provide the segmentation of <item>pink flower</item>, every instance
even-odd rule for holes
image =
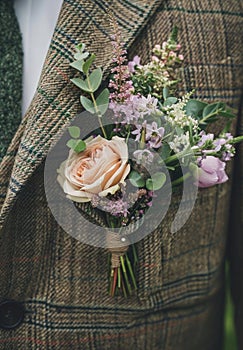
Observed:
[[[124,139],[117,136],[113,136],[112,140],[106,140],[99,135],[94,138],[90,138],[86,140],[86,150],[77,154],[71,149],[67,160],[63,162],[58,170],[58,176],[57,180],[67,195],[67,197],[75,202],[86,202],[91,201],[93,195],[105,196],[109,193],[113,194],[120,189],[120,185],[125,183],[125,179],[128,175],[130,171],[130,166],[128,163],[128,148]]]
[[[221,161],[220,159],[213,156],[208,156],[205,158],[198,158],[198,173],[193,175],[196,177],[196,185],[201,188],[210,187],[214,185],[223,183],[227,181],[228,177],[225,172],[225,162]]]
[[[133,61],[129,61],[128,64],[128,68],[130,73],[134,73],[135,72],[135,68],[136,66],[140,66],[140,57],[136,55],[133,59]]]

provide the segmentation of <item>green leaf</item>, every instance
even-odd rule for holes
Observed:
[[[75,145],[74,151],[78,153],[84,151],[86,148],[86,143],[82,140],[77,140],[76,147]]]
[[[71,63],[70,62],[70,66],[81,72],[83,72],[83,65],[84,61],[82,60],[79,60],[75,61]]]
[[[108,89],[106,87],[100,94],[96,100],[97,105],[102,116],[103,115],[106,113],[106,112],[108,108],[109,104],[109,96],[110,94]]]
[[[71,139],[67,142],[67,146],[72,149],[76,152],[78,153],[84,151],[86,148],[86,143],[82,140]]]
[[[101,83],[102,79],[102,72],[101,68],[98,68],[94,70],[90,75],[88,79],[89,79],[90,84],[90,88],[92,92],[95,92],[99,87]]]
[[[95,108],[93,102],[84,96],[81,96],[80,99],[80,101],[82,105],[85,109],[86,110],[92,114],[96,113],[95,112]]]
[[[80,53],[82,52],[78,52],[74,54],[74,59],[77,60],[82,60],[86,59],[89,55],[89,54],[88,52]]]
[[[66,145],[70,148],[73,149],[75,148],[77,140],[73,139],[70,139],[67,143]]]
[[[166,107],[170,106],[176,103],[178,100],[176,97],[168,97],[164,102],[163,106],[164,105]]]
[[[82,90],[86,92],[90,92],[89,93],[93,91],[89,88],[89,87],[86,81],[85,81],[80,78],[74,78],[70,80],[78,87]]]
[[[83,65],[83,72],[87,75],[88,72],[90,67],[94,61],[96,57],[96,55],[92,54],[91,55],[88,59],[87,59]]]
[[[227,118],[234,118],[237,116],[235,114],[228,110],[224,111],[223,111],[219,113],[219,115]]]
[[[80,43],[76,45],[75,48],[77,52],[81,52],[81,54],[84,50],[86,46],[84,43]]]
[[[80,128],[76,126],[70,126],[72,127],[68,127],[68,129],[69,133],[72,138],[79,138],[80,136]]]
[[[168,158],[171,152],[171,149],[168,143],[164,143],[163,145],[162,143],[160,154],[161,158],[164,160]]]
[[[164,87],[163,90],[163,99],[166,100],[168,98],[169,94],[169,88],[168,87]]]
[[[190,99],[187,103],[185,107],[186,114],[189,116],[196,117],[194,118],[200,119],[202,115],[204,109],[207,105],[207,103],[199,101],[199,100]]]
[[[202,115],[203,117],[207,117],[207,116],[216,112],[219,110],[224,110],[225,108],[225,104],[220,102],[216,103],[209,104],[203,109],[203,113]]]
[[[164,173],[160,172],[159,172],[152,175],[151,178],[146,180],[146,188],[149,190],[160,190],[158,189],[162,188],[166,181],[166,175]]]
[[[129,175],[129,179],[132,185],[136,187],[143,187],[145,185],[145,181],[139,173],[133,170],[134,171],[131,171]]]

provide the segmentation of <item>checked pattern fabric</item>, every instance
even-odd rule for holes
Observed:
[[[107,292],[107,251],[85,245],[66,234],[54,219],[47,204],[44,188],[44,162],[49,150],[63,134],[65,128],[81,109],[79,102],[79,92],[69,80],[75,74],[69,64],[72,60],[75,44],[84,41],[89,51],[97,54],[97,65],[103,67],[107,73],[111,63],[110,27],[106,10],[110,9],[116,17],[131,59],[136,52],[145,62],[153,46],[164,41],[175,24],[179,27],[179,36],[185,58],[185,67],[182,73],[180,86],[181,94],[197,86],[197,96],[208,101],[223,100],[239,111],[236,129],[242,133],[241,109],[243,58],[243,7],[242,0],[230,2],[225,0],[206,1],[190,0],[113,0],[64,0],[36,93],[29,109],[5,153],[0,168],[0,206],[1,210],[0,227],[0,298],[19,300],[24,303],[26,311],[24,320],[20,327],[10,332],[0,331],[0,347],[7,350],[20,349],[78,349],[199,350],[209,350],[222,349],[224,294],[224,270],[225,256],[229,256],[235,276],[242,276],[243,270],[242,205],[243,185],[242,164],[242,145],[235,163],[234,179],[225,184],[200,191],[191,217],[180,231],[171,234],[170,227],[180,202],[180,194],[175,195],[165,219],[155,231],[137,244],[140,263],[137,277],[139,288],[137,294],[127,299],[120,297],[111,298]],[[243,346],[242,332],[243,298],[243,279],[234,278],[232,284],[237,313],[236,317],[238,330],[239,348]],[[230,204],[232,194],[234,201]],[[227,229],[229,222],[231,230]]]

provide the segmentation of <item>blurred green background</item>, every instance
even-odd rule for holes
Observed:
[[[238,350],[237,347],[236,335],[234,326],[234,322],[233,318],[234,310],[233,304],[230,291],[230,284],[229,271],[229,267],[227,263],[226,265],[226,297],[225,316],[224,323],[225,331],[224,346],[224,350]]]

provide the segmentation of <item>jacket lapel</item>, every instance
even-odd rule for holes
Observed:
[[[125,43],[128,48],[135,39],[137,34],[143,29],[149,18],[156,10],[161,1],[157,0],[134,0],[122,2],[118,0],[108,1],[105,8],[103,0],[64,0],[48,53],[45,62],[36,93],[28,110],[1,164],[0,173],[0,200],[1,210],[0,225],[3,223],[20,191],[35,170],[45,158],[49,150],[56,142],[71,120],[81,108],[79,101],[80,93],[69,80],[75,74],[69,65],[73,58],[74,46],[81,42],[85,43],[89,51],[97,55],[96,64],[107,71],[111,64],[112,50],[110,40],[111,28],[106,11],[108,7],[114,15],[122,31]]]

